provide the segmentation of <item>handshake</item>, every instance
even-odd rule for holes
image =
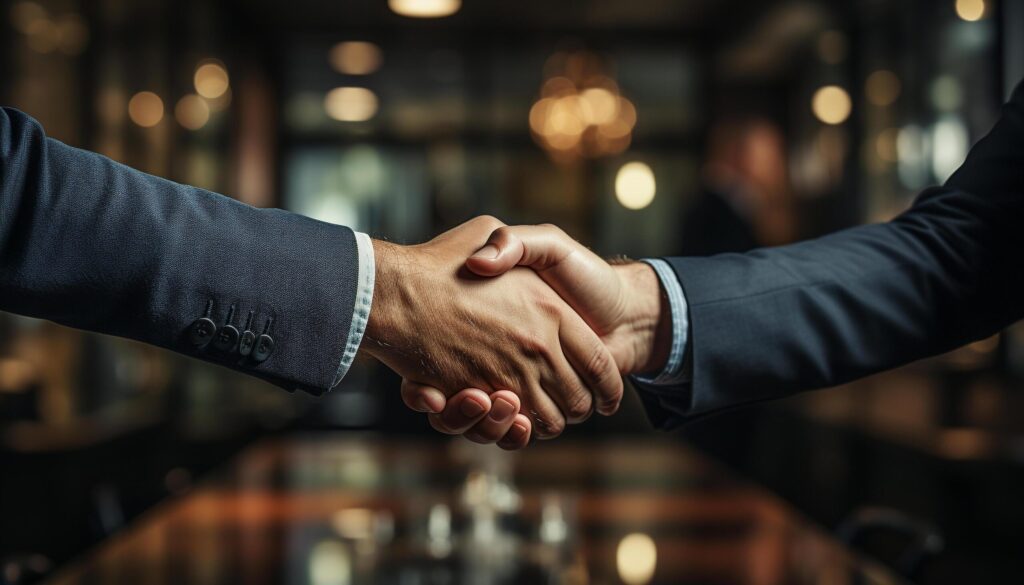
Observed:
[[[374,297],[361,349],[403,376],[402,399],[411,409],[427,413],[433,427],[446,434],[463,434],[471,440],[513,450],[525,446],[534,432],[540,438],[554,438],[569,424],[586,420],[594,411],[607,416],[617,411],[623,394],[622,374],[657,373],[666,363],[671,343],[671,314],[655,271],[640,261],[609,264],[553,226],[507,226],[493,217],[480,216],[419,246],[399,246],[375,240],[376,274]]]

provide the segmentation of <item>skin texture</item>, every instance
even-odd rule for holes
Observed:
[[[475,274],[491,278],[507,274],[518,266],[530,267],[579,314],[609,348],[621,374],[656,372],[664,366],[671,343],[671,327],[670,312],[656,275],[650,265],[634,262],[612,266],[572,239],[554,225],[499,227],[489,237],[486,245],[466,260],[466,267]],[[403,383],[403,398],[409,406],[419,401],[429,402],[431,407],[433,428],[451,434],[462,434],[476,442],[497,442],[505,448],[518,448],[526,444],[519,429],[511,436],[500,434],[501,427],[476,423],[481,417],[467,417],[460,412],[457,405],[467,398],[464,392],[455,394],[447,404],[443,403],[445,393],[430,385],[407,382]],[[613,414],[618,407],[618,401],[599,403],[596,408],[603,414]]]
[[[402,246],[374,241],[377,269],[374,299],[361,351],[367,352],[408,380],[402,396],[413,409],[440,414],[431,420],[435,427],[452,433],[471,428],[470,432],[519,436],[535,433],[543,439],[559,435],[567,422],[582,422],[592,413],[595,395],[602,407],[619,404],[623,385],[611,353],[583,319],[564,302],[535,272],[524,268],[512,268],[500,279],[482,278],[463,267],[464,259],[483,246],[490,234],[504,225],[493,217],[479,217],[418,246]],[[454,401],[450,412],[441,413],[447,397],[462,389],[474,390]],[[435,392],[418,392],[413,384],[439,390]],[[528,423],[515,416],[521,408],[529,417]]]

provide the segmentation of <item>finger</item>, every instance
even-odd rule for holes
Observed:
[[[610,351],[581,317],[570,310],[566,310],[559,328],[559,336],[562,350],[575,372],[592,395],[595,408],[601,414],[607,416],[616,413],[623,396],[623,382],[617,365]]]
[[[480,443],[494,443],[500,440],[507,434],[520,410],[520,399],[515,393],[505,390],[494,392],[490,397],[492,405],[490,412],[481,420],[465,433],[466,438],[472,441]]]
[[[529,418],[523,414],[519,414],[514,417],[512,426],[503,438],[497,444],[500,448],[508,450],[514,450],[523,448],[528,444],[530,439],[532,426]]]
[[[444,394],[436,388],[418,383],[404,378],[401,385],[401,397],[406,406],[415,411],[429,413],[440,413],[446,406],[447,400]]]
[[[487,277],[499,275],[518,265],[531,268],[576,311],[580,312],[586,322],[601,336],[610,332],[602,330],[601,323],[623,309],[609,302],[607,291],[601,285],[614,285],[614,274],[607,263],[591,251],[574,240],[555,225],[503,226],[492,232],[487,245],[466,260],[466,267],[475,274]]]
[[[485,277],[497,276],[506,272],[522,262],[524,253],[523,244],[516,232],[500,227],[492,232],[486,244],[467,259],[466,265],[472,272]]]
[[[428,420],[434,429],[446,434],[462,434],[482,419],[491,410],[492,404],[486,392],[478,389],[467,389],[461,391],[448,400],[447,404],[440,414],[428,414]]]
[[[589,418],[593,412],[594,406],[593,395],[573,368],[566,360],[554,366],[553,378],[542,381],[545,391],[555,401],[568,424],[577,424],[583,422]]]
[[[562,278],[574,276],[567,270],[586,268],[585,264],[596,261],[603,263],[601,259],[592,252],[571,238],[555,225],[539,225],[502,226],[496,229],[488,239],[487,244],[467,259],[466,265],[472,271],[481,276],[495,276],[506,272],[517,265],[527,266],[539,272],[557,267],[558,274],[554,275]],[[575,254],[581,255],[580,262],[572,262],[570,268],[561,266]]]
[[[560,408],[544,388],[534,382],[528,388],[524,396],[524,410],[531,420],[533,431],[539,439],[549,439],[557,437],[565,429],[566,421]]]

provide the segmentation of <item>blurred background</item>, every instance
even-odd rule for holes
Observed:
[[[997,117],[999,106],[1024,74],[1024,3],[1007,0],[519,0],[290,0],[0,0],[0,102],[38,118],[50,136],[157,175],[221,192],[252,205],[283,208],[399,242],[416,243],[482,213],[510,223],[554,223],[601,254],[637,257],[717,253],[785,243],[895,216],[925,187],[944,181]],[[337,390],[321,399],[287,393],[234,373],[139,344],[0,313],[0,583],[109,583],[794,583],[1008,583],[1024,576],[1024,326],[955,352],[844,387],[724,413],[669,436],[651,430],[633,394],[618,415],[572,428],[559,440],[514,456],[441,437],[400,404],[397,378],[373,362],[360,362]]]

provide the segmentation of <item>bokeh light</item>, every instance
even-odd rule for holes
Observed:
[[[324,102],[324,108],[327,114],[333,119],[345,122],[360,122],[370,120],[376,113],[379,106],[377,96],[368,89],[360,87],[341,87],[331,90],[326,96]]]
[[[963,104],[964,98],[962,85],[956,78],[951,75],[941,75],[935,79],[929,84],[928,91],[929,98],[932,104],[938,111],[945,112],[954,112],[960,109]]]
[[[400,15],[417,18],[436,18],[448,16],[457,12],[461,6],[461,0],[389,0],[388,4],[392,11]]]
[[[888,106],[894,103],[899,96],[902,90],[902,85],[898,77],[892,71],[884,70],[877,70],[867,77],[865,88],[865,93],[869,102],[878,106]]]
[[[204,98],[213,99],[219,98],[226,93],[229,87],[229,78],[227,70],[221,63],[211,60],[202,63],[198,66],[194,74],[194,85],[197,93]]]
[[[162,99],[155,93],[148,91],[142,91],[134,95],[130,100],[128,106],[128,111],[130,119],[136,124],[142,127],[147,128],[155,126],[162,120],[164,113],[164,105]]]
[[[637,210],[647,207],[654,199],[656,192],[656,183],[654,173],[648,165],[642,162],[635,161],[624,164],[617,173],[615,181],[615,195],[620,204],[628,209]]]
[[[645,585],[653,579],[657,563],[657,548],[653,539],[648,535],[641,533],[634,533],[626,536],[619,543],[616,554],[616,565],[620,579],[627,585]]]
[[[182,97],[175,106],[175,117],[180,124],[187,129],[192,130],[196,130],[202,128],[208,121],[210,117],[210,107],[204,99],[195,94],[189,94]]]
[[[541,87],[539,100],[535,102],[529,113],[529,124],[534,140],[548,152],[555,161],[570,162],[582,156],[597,157],[621,153],[629,146],[636,121],[636,110],[632,102],[620,95],[618,85],[605,71],[604,63],[597,56],[583,51],[571,53],[557,53],[550,58],[545,66],[546,79]]]
[[[985,4],[984,0],[956,0],[955,8],[958,16],[965,21],[972,22],[980,20],[984,16],[985,10]]]
[[[373,43],[360,41],[345,41],[333,46],[329,54],[329,61],[332,67],[340,73],[351,75],[365,75],[375,72],[380,68],[383,59],[381,49]]]
[[[814,114],[821,122],[832,125],[842,124],[851,114],[852,104],[850,97],[847,91],[837,85],[829,85],[818,89],[812,97],[812,110]]]

